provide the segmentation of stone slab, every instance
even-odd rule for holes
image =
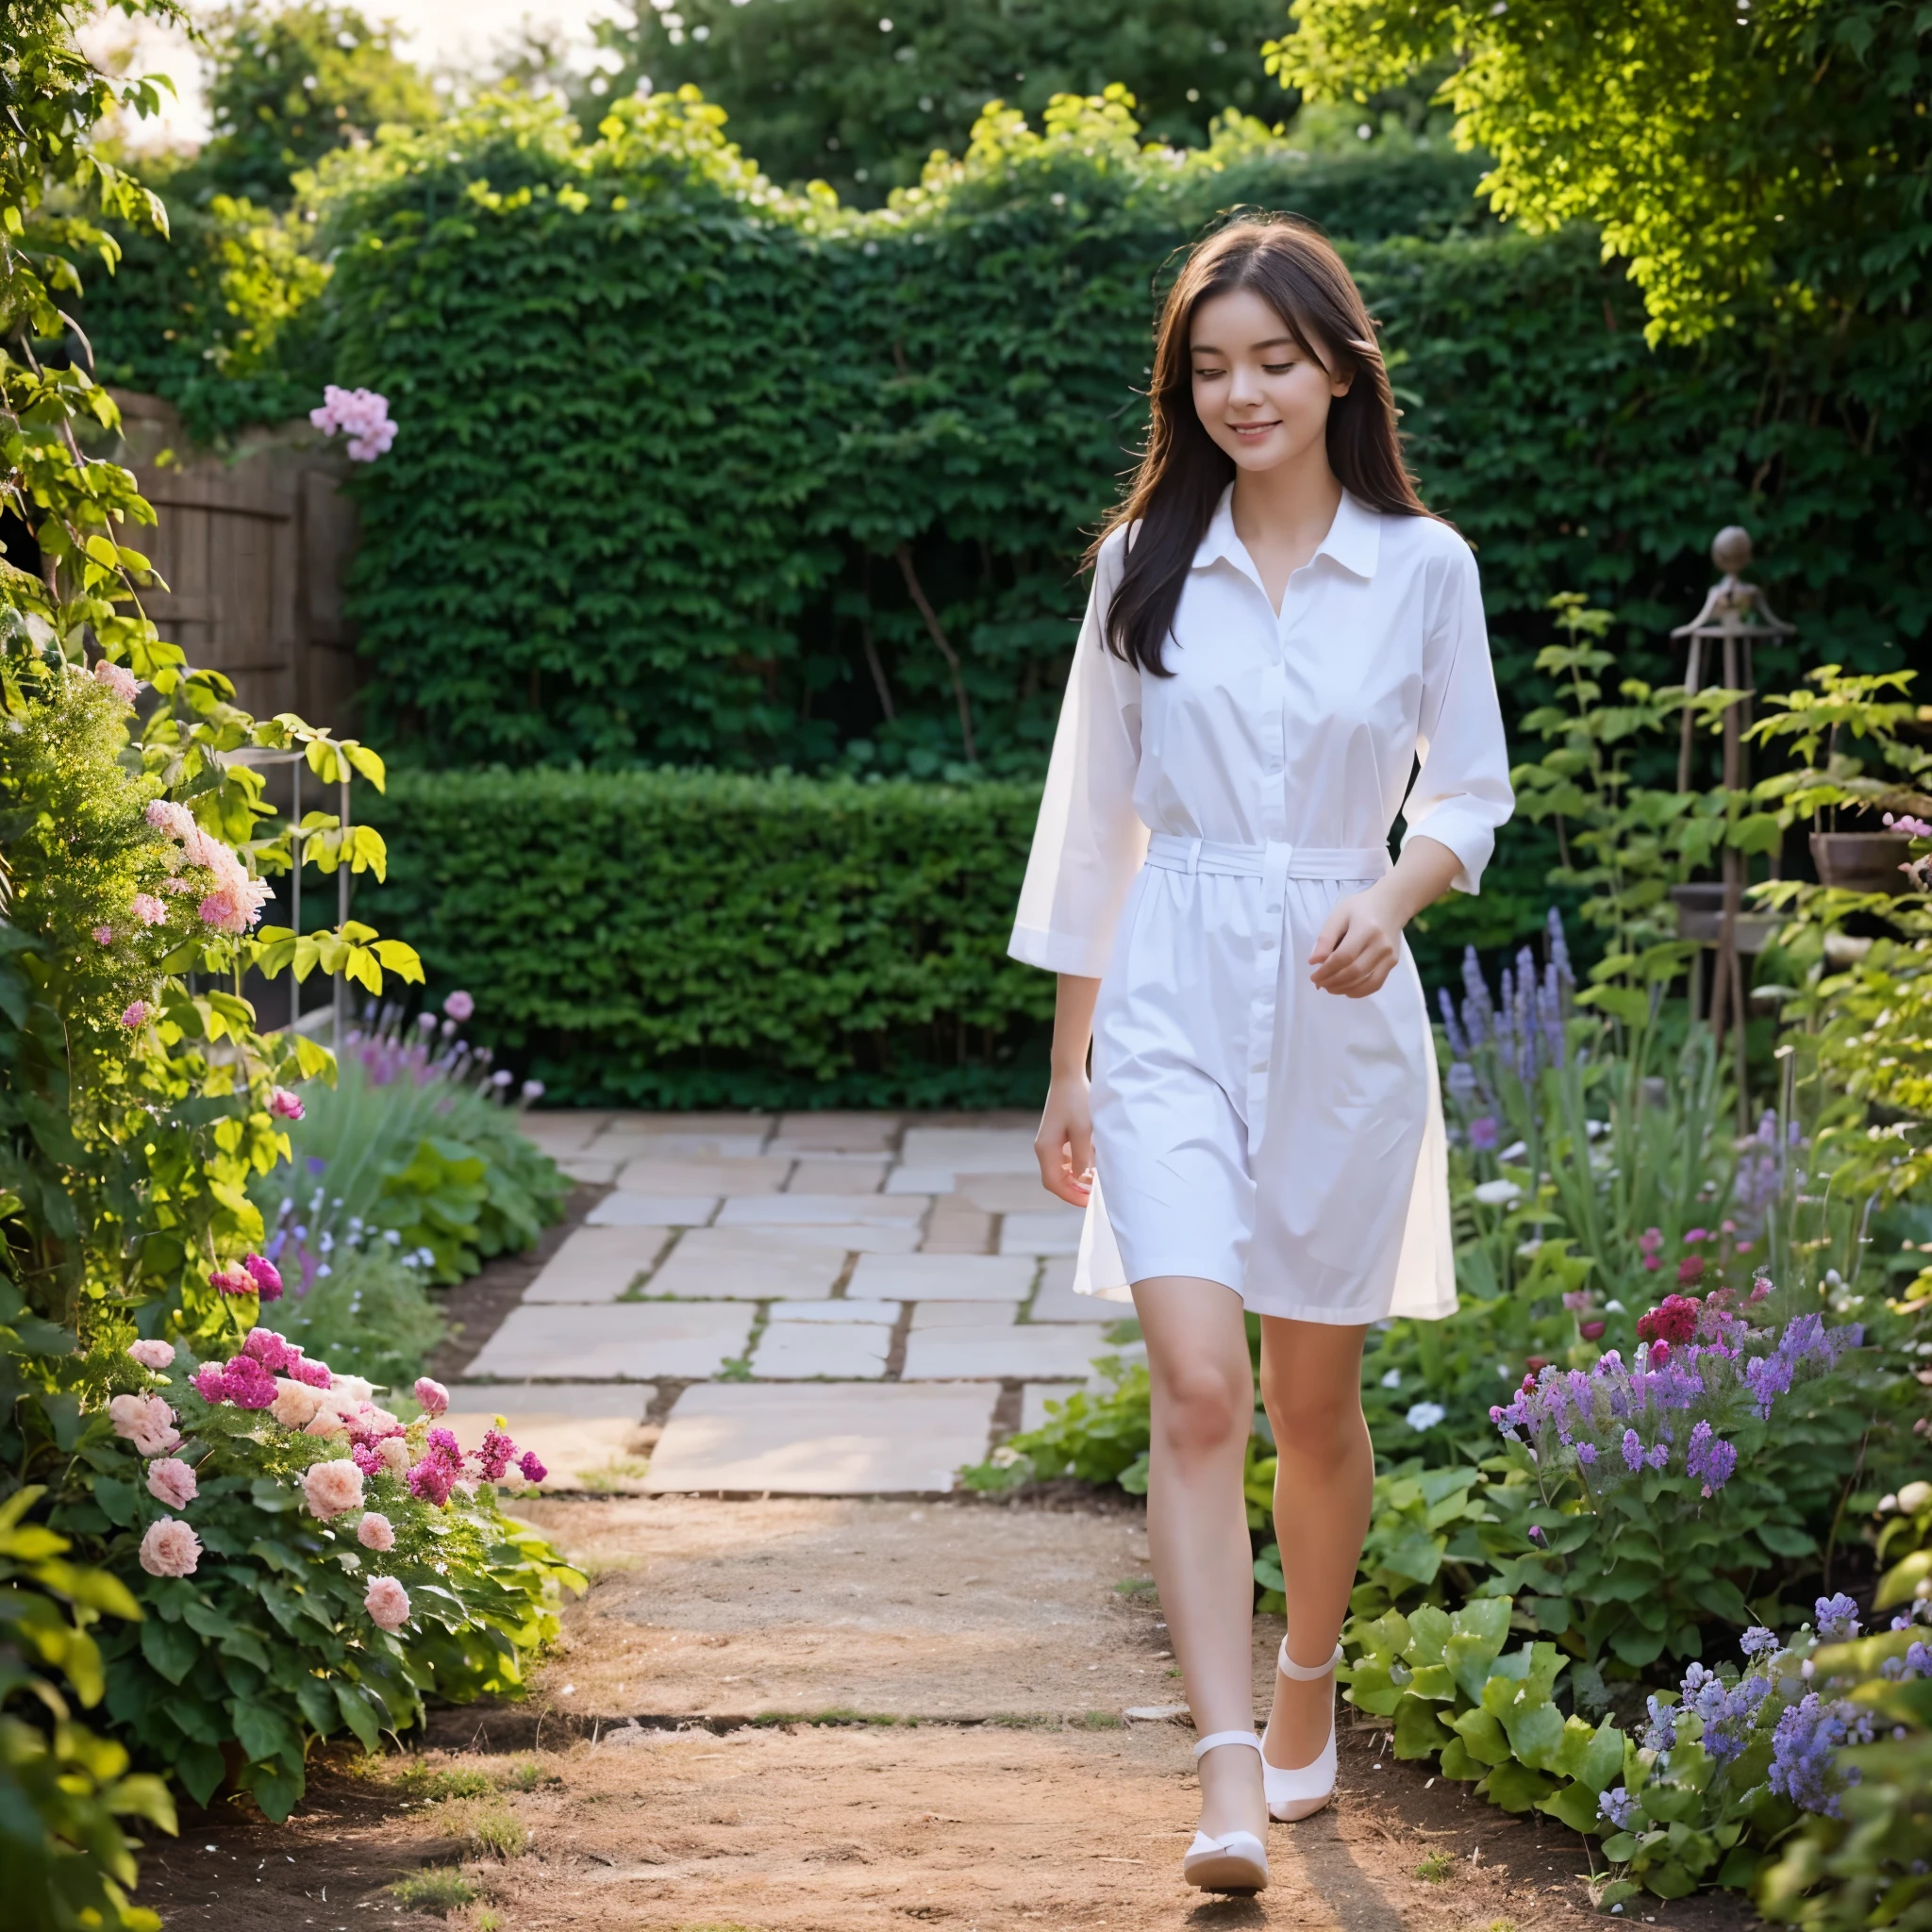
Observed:
[[[930,1167],[958,1174],[1038,1174],[1032,1130],[962,1127],[908,1127],[902,1141],[901,1158],[906,1166]]]
[[[618,1187],[631,1193],[690,1196],[697,1193],[716,1196],[774,1193],[786,1182],[793,1164],[789,1158],[761,1158],[739,1159],[671,1158],[656,1151],[626,1160],[617,1175]]]
[[[902,1376],[904,1381],[979,1377],[1086,1380],[1094,1357],[1109,1352],[1098,1326],[1061,1324],[970,1325],[960,1324],[914,1329],[908,1339]]]
[[[1083,1222],[1081,1211],[1066,1206],[1058,1211],[1008,1214],[1001,1224],[999,1248],[1001,1254],[1042,1257],[1077,1255]]]
[[[909,1326],[911,1333],[941,1328],[968,1328],[977,1330],[1004,1329],[1017,1322],[1018,1308],[1016,1303],[993,1304],[982,1301],[924,1300],[915,1306]]]
[[[561,1173],[573,1180],[592,1185],[607,1185],[615,1179],[620,1163],[614,1159],[589,1154],[571,1154],[557,1158],[557,1165]]]
[[[997,1390],[990,1386],[940,1390],[880,1383],[793,1385],[716,1384],[690,1387],[680,1397],[654,1456],[645,1487],[652,1491],[722,1490],[808,1494],[937,1493],[951,1490],[957,1468],[985,1458]]]
[[[470,1375],[525,1379],[544,1377],[606,1378],[640,1381],[709,1376],[718,1373],[726,1359],[742,1356],[755,1312],[747,1303],[718,1301],[708,1303],[651,1302],[588,1306],[519,1307],[513,1309],[470,1366]]]
[[[825,1300],[778,1301],[771,1304],[768,1312],[771,1323],[809,1323],[813,1324],[882,1323],[890,1327],[897,1323],[902,1304],[891,1300],[838,1298]]]
[[[657,1393],[655,1386],[631,1383],[525,1383],[475,1386],[454,1385],[449,1389],[451,1415],[503,1415],[511,1422],[525,1415],[641,1422]]]
[[[630,1192],[619,1188],[603,1198],[585,1216],[586,1224],[593,1226],[694,1226],[708,1224],[720,1204],[721,1196],[705,1194],[684,1195]]]
[[[679,1247],[705,1254],[795,1253],[821,1249],[843,1255],[849,1252],[911,1253],[920,1245],[920,1231],[916,1224],[845,1224],[822,1225],[712,1226],[690,1230],[683,1238]]]
[[[1029,1320],[1036,1322],[1110,1322],[1134,1318],[1132,1302],[1105,1301],[1093,1296],[1074,1294],[1073,1288],[1075,1259],[1072,1255],[1053,1257],[1043,1262],[1041,1285],[1029,1308]]]
[[[608,1132],[629,1136],[694,1139],[727,1137],[765,1138],[772,1131],[773,1116],[755,1110],[662,1111],[613,1110],[609,1115]]]
[[[868,1196],[877,1194],[886,1176],[887,1163],[883,1158],[813,1156],[801,1158],[788,1185],[788,1193],[846,1196]]]
[[[945,1195],[954,1192],[956,1178],[950,1170],[899,1165],[891,1168],[887,1176],[884,1191],[888,1195],[911,1194]]]
[[[522,1300],[526,1304],[614,1302],[654,1265],[672,1234],[668,1226],[583,1226],[574,1230],[525,1290]]]
[[[1035,1171],[1032,1174],[958,1175],[956,1181],[956,1195],[984,1212],[1005,1215],[1053,1213],[1063,1211],[1079,1214],[1046,1191]]]
[[[518,1131],[539,1148],[554,1157],[585,1152],[593,1137],[601,1131],[608,1117],[600,1111],[587,1110],[583,1112],[523,1113],[517,1120]]]
[[[777,1122],[776,1141],[786,1146],[817,1151],[850,1153],[885,1153],[893,1146],[900,1129],[901,1117],[891,1113],[822,1111],[784,1113]]]
[[[653,1297],[664,1296],[691,1301],[824,1298],[829,1296],[845,1265],[845,1250],[825,1247],[711,1254],[693,1250],[688,1234],[651,1277],[644,1291]]]
[[[902,1300],[993,1303],[1024,1301],[1031,1288],[1037,1264],[1030,1257],[923,1253],[906,1256],[862,1255],[847,1291],[853,1296],[878,1296]]]
[[[1023,1389],[1020,1427],[1022,1433],[1041,1427],[1049,1419],[1045,1404],[1049,1401],[1061,1403],[1074,1391],[1071,1384],[1061,1383],[1026,1383]]]
[[[774,1322],[766,1328],[751,1358],[751,1373],[760,1378],[878,1378],[885,1374],[893,1331],[891,1324],[817,1324],[802,1322]]]
[[[923,1217],[930,1204],[924,1197],[786,1192],[725,1198],[716,1223],[722,1227],[861,1224],[913,1224]]]

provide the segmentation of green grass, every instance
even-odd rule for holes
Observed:
[[[433,1871],[411,1875],[394,1883],[389,1889],[391,1895],[404,1909],[444,1917],[475,1901],[476,1894],[460,1874],[448,1871]]]
[[[563,1782],[558,1774],[546,1772],[534,1760],[525,1760],[507,1774],[503,1781],[506,1789],[527,1792],[547,1785],[559,1785]]]
[[[1130,1577],[1118,1582],[1112,1587],[1115,1592],[1130,1598],[1141,1598],[1156,1594],[1157,1587],[1155,1580],[1150,1577]]]
[[[1110,1712],[1091,1710],[1069,1720],[1073,1727],[1092,1730],[1124,1728],[1125,1721],[1118,1715]]]
[[[1416,1876],[1425,1882],[1440,1883],[1454,1875],[1457,1868],[1457,1860],[1449,1852],[1438,1850],[1428,1854],[1416,1868]]]
[[[448,1814],[443,1826],[445,1835],[475,1850],[505,1860],[522,1856],[529,1850],[530,1838],[520,1821],[512,1813],[499,1806]]]
[[[750,1724],[758,1726],[776,1726],[793,1724],[891,1726],[897,1724],[917,1725],[918,1719],[902,1718],[890,1714],[867,1713],[844,1707],[834,1707],[817,1712],[762,1712],[750,1719]]]
[[[472,1770],[437,1770],[419,1760],[411,1760],[392,1780],[394,1787],[413,1798],[431,1803],[489,1796],[495,1790],[495,1782],[486,1772]]]

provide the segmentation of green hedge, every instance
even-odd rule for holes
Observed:
[[[390,844],[388,883],[359,889],[357,908],[420,947],[435,995],[463,986],[477,999],[476,1032],[549,1086],[553,1102],[664,1106],[1030,1105],[1041,1095],[1053,978],[1004,958],[1039,795],[1034,785],[991,783],[970,787],[658,772],[582,774],[552,772],[394,775],[386,798],[366,794],[361,807]]]

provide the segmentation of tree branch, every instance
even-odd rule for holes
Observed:
[[[959,660],[917,575],[908,545],[901,541],[894,553],[911,599],[920,612],[931,638],[947,663],[958,708],[966,761],[976,764],[976,751],[969,703]]]

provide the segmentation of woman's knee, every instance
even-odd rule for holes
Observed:
[[[1279,1447],[1313,1454],[1343,1453],[1366,1429],[1357,1388],[1334,1381],[1320,1381],[1306,1375],[1270,1374],[1264,1364],[1262,1398]]]
[[[1154,1420],[1163,1446],[1181,1456],[1202,1456],[1225,1449],[1231,1441],[1244,1440],[1252,1425],[1253,1387],[1240,1387],[1241,1379],[1208,1367],[1172,1372],[1162,1378]]]

